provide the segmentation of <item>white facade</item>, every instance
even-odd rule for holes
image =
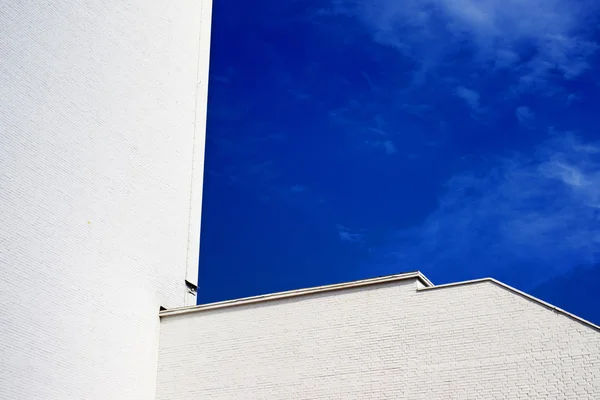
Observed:
[[[434,287],[418,272],[384,278],[169,311],[162,312],[157,400],[214,399],[412,399],[432,400],[462,399],[553,399],[600,400],[600,328],[491,279]]]
[[[185,281],[197,282],[211,11],[211,0],[76,0],[34,1],[3,2],[0,14],[0,292],[2,299],[0,337],[0,399],[112,399],[155,399],[160,306],[171,307],[195,304],[195,297],[187,293]]]

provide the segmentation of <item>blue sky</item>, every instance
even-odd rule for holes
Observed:
[[[202,303],[421,269],[436,284],[491,276],[600,324],[600,78],[600,6],[591,1],[533,0],[256,0],[215,0],[214,5],[198,301]]]

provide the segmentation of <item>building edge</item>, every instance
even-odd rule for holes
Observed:
[[[224,301],[200,305],[173,308],[166,310],[160,311],[159,315],[163,317],[204,311],[251,304],[309,295],[362,287],[408,280],[415,280],[420,287],[432,287],[434,286],[419,270],[410,272],[360,280],[342,283],[326,285],[274,293]]]
[[[160,311],[158,316],[165,317],[233,307],[310,295],[389,283],[414,279],[416,283],[416,291],[422,293],[439,290],[486,283],[490,283],[526,299],[543,307],[600,332],[600,326],[531,295],[490,277],[444,284],[436,286],[419,271],[410,272],[342,283],[314,287],[274,293],[199,305],[174,308]]]
[[[210,52],[212,17],[212,0],[202,0],[200,7],[200,27],[198,35],[198,49],[194,131],[194,142],[192,148],[192,167],[191,171],[188,238],[186,261],[186,293],[183,306],[191,306],[196,304],[196,293],[191,294],[190,284],[197,288],[198,280],[200,240],[205,152],[207,111]]]

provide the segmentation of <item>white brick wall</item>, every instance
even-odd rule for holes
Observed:
[[[421,399],[425,400],[460,399],[590,399],[600,399],[600,332],[490,282],[418,291],[415,279],[366,287],[162,317],[159,358],[158,399]]]
[[[197,272],[211,0],[48,0],[4,1],[0,14],[0,290],[0,399],[153,399],[155,395],[159,306],[173,307],[185,305],[185,279],[196,282]]]

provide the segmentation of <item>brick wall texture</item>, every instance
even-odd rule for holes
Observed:
[[[398,282],[178,315],[162,317],[159,357],[158,399],[420,399],[424,400],[459,399],[600,399],[600,331],[545,307],[492,282],[487,282],[419,291],[414,279]]]
[[[5,1],[0,12],[0,212],[0,399],[103,399],[155,399],[159,306],[183,306],[186,300],[185,279],[196,281],[200,212],[208,58],[206,30],[210,17],[210,0],[106,0]]]

